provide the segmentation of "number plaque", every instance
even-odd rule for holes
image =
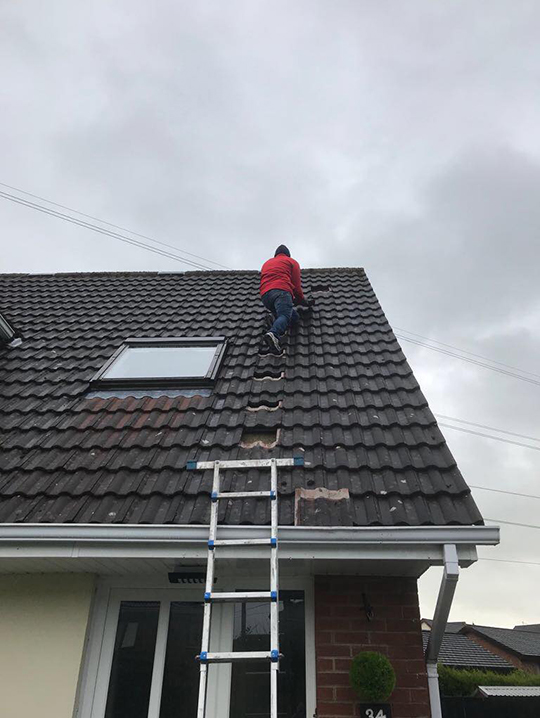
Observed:
[[[361,712],[360,714],[362,718],[392,718],[391,708],[390,704],[372,704],[363,703],[361,706]]]

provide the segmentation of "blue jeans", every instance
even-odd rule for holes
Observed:
[[[275,320],[270,330],[278,338],[284,334],[291,323],[295,323],[299,320],[299,316],[297,312],[293,307],[293,302],[291,294],[284,290],[274,289],[265,293],[261,298],[264,305],[267,309],[273,313]]]

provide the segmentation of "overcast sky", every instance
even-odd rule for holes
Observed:
[[[364,266],[392,325],[531,371],[540,371],[540,285],[539,278],[540,194],[540,4],[535,0],[398,1],[376,0],[200,1],[48,2],[0,2],[0,180],[234,268],[258,268],[279,243],[286,242],[303,266]],[[38,272],[121,270],[183,270],[186,266],[0,199],[1,272]],[[435,412],[498,428],[540,438],[540,387],[403,341],[403,347]],[[539,622],[540,566],[482,561],[464,572],[454,602],[453,619],[495,625]],[[442,428],[469,484],[540,495],[540,452]],[[473,493],[485,517],[540,526],[540,501],[478,490]],[[506,526],[498,549],[480,549],[481,557],[540,562],[540,530]],[[420,583],[423,615],[432,615],[440,574],[434,568]]]

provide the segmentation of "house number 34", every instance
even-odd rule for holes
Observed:
[[[391,711],[390,706],[384,705],[373,706],[369,707],[365,706],[362,707],[362,718],[391,718]]]

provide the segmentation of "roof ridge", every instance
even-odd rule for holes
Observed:
[[[467,626],[472,628],[489,629],[509,631],[516,634],[521,634],[523,633],[532,634],[540,638],[540,634],[538,631],[528,630],[523,630],[520,628],[513,628],[493,626],[474,624],[466,624]]]
[[[0,277],[12,278],[27,277],[37,278],[44,277],[73,277],[77,278],[84,277],[94,277],[147,276],[184,275],[207,275],[242,274],[247,275],[260,273],[259,269],[212,269],[208,270],[188,270],[182,271],[166,270],[158,271],[154,270],[140,271],[118,271],[114,272],[108,271],[84,272],[61,272],[39,273],[22,272],[6,273],[0,273]],[[365,274],[364,267],[346,267],[302,267],[302,272],[315,273],[321,272],[344,273],[352,273]]]

